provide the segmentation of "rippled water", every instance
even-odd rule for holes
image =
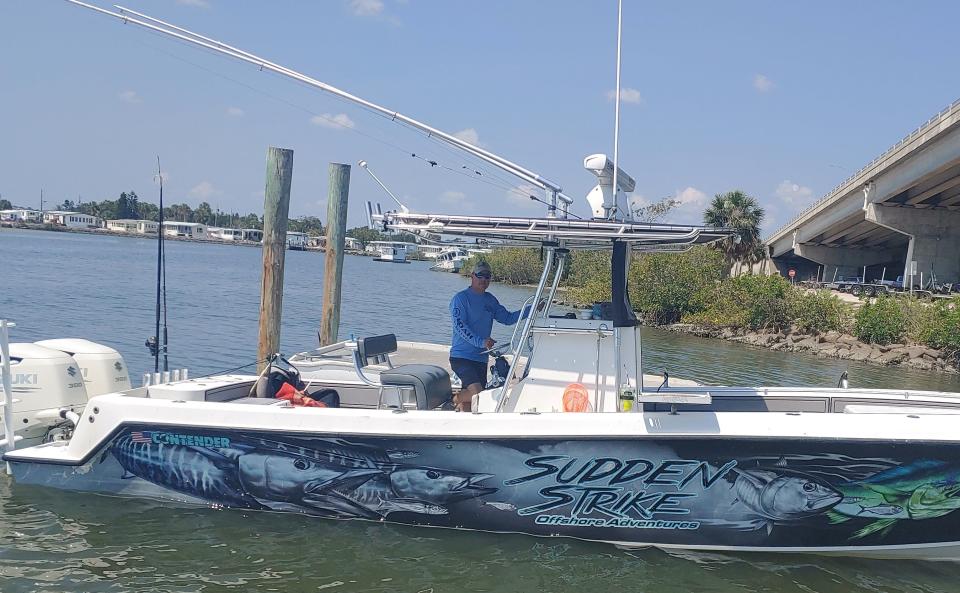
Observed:
[[[868,591],[954,593],[960,589],[960,565],[790,555],[669,554],[655,550],[624,552],[609,546],[570,540],[418,528],[355,521],[343,522],[272,513],[180,507],[88,494],[73,494],[17,485],[0,475],[0,591],[286,591],[404,591],[575,591],[837,593]],[[118,348],[135,374],[153,368],[142,341],[153,332],[154,244],[147,240],[67,234],[0,230],[0,316],[15,320],[14,342],[59,337],[83,337]],[[195,375],[238,366],[255,358],[259,299],[260,250],[245,247],[168,243],[171,365],[188,366]],[[958,377],[770,351],[645,329],[644,370],[724,384],[833,384],[846,369],[853,385],[960,390]],[[447,302],[465,281],[457,276],[428,272],[425,264],[394,265],[348,256],[345,271],[341,335],[396,332],[400,339],[446,342],[449,335]],[[314,347],[320,307],[323,256],[313,253],[287,252],[282,342],[285,353]],[[491,290],[509,307],[517,307],[529,292],[497,285]]]

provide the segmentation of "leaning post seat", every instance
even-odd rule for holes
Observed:
[[[439,366],[424,364],[405,364],[381,372],[380,381],[382,385],[401,388],[413,388],[416,399],[416,410],[434,410],[452,399],[452,391],[450,377],[446,370]]]
[[[380,372],[380,384],[384,387],[404,388],[413,390],[417,410],[430,410],[438,408],[452,399],[452,391],[449,373],[443,368],[435,365],[421,364],[406,364],[386,369]],[[357,339],[357,353],[359,366],[365,366],[372,359],[378,362],[389,362],[387,355],[397,351],[397,343],[395,333]]]

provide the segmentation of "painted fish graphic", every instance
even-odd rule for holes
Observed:
[[[733,471],[736,476],[733,486],[739,502],[764,519],[761,523],[765,524],[769,530],[773,523],[793,521],[827,511],[843,499],[843,495],[829,485],[812,477],[794,473],[785,474],[780,471],[752,469]]]
[[[325,463],[303,456],[256,451],[243,453],[236,458],[240,484],[244,491],[265,507],[275,510],[297,510],[339,516],[341,512],[340,508],[327,508],[332,505],[326,494],[335,487],[353,488],[381,473],[379,470],[345,468],[339,465]]]
[[[199,447],[172,445],[134,440],[133,436],[128,434],[120,437],[114,441],[109,450],[125,471],[123,478],[138,477],[164,487],[210,501],[234,507],[260,509],[264,508],[256,499],[245,493],[241,485],[235,462],[211,450]]]
[[[337,494],[352,501],[381,516],[385,516],[392,512],[403,511],[425,514],[447,514],[446,505],[496,492],[496,488],[482,486],[481,482],[493,476],[489,474],[477,474],[433,468],[411,467],[397,469],[373,478],[354,488],[339,486],[333,489]]]
[[[492,475],[400,464],[394,458],[409,459],[420,454],[408,451],[390,451],[340,440],[314,440],[310,448],[291,443],[257,438],[234,442],[226,447],[208,447],[155,443],[141,436],[125,435],[116,440],[109,450],[125,470],[125,477],[139,477],[158,485],[227,506],[301,512],[333,517],[378,519],[399,511],[427,514],[447,514],[446,505],[495,492],[496,488],[484,487],[481,483]]]
[[[960,508],[960,465],[934,460],[919,460],[907,465],[891,468],[864,479],[839,486],[844,495],[843,502],[830,511],[829,516],[832,523],[842,523],[858,516],[878,519],[854,533],[851,539],[859,539],[875,533],[886,534],[899,520],[910,519],[919,520],[940,517]],[[870,511],[875,508],[885,510],[883,516]]]
[[[353,443],[339,439],[311,439],[306,446],[256,437],[244,439],[253,444],[257,449],[265,451],[272,451],[307,457],[320,462],[335,464],[347,467],[371,469],[387,469],[398,466],[398,462],[391,458],[389,451],[369,445]],[[414,455],[412,451],[397,452],[401,457],[408,458]]]
[[[889,517],[900,516],[905,510],[901,505],[878,504],[870,507],[859,505],[861,510],[859,514],[862,516],[867,516],[871,515],[876,516]]]
[[[355,473],[356,480],[346,476],[327,492],[313,497],[312,504],[323,505],[339,516],[348,517],[381,518],[395,512],[410,512],[422,514],[447,514],[446,505],[496,492],[496,488],[482,486],[482,482],[493,475],[482,474],[400,463],[397,459],[411,459],[420,455],[416,452],[386,450],[369,445],[352,443],[339,439],[310,440],[308,447],[259,438],[252,438],[258,451],[272,451],[280,454],[297,456],[328,468],[340,467],[341,471],[374,472],[378,475]]]
[[[488,506],[501,511],[516,511],[517,507],[511,503],[495,501],[483,501],[483,506]]]

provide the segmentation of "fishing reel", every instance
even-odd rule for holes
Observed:
[[[156,357],[159,351],[159,344],[157,338],[154,336],[150,336],[145,342],[145,346],[149,349],[150,355]]]

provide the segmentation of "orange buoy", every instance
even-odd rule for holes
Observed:
[[[567,386],[564,392],[562,400],[564,412],[591,412],[592,408],[586,388],[582,384],[574,383]]]

